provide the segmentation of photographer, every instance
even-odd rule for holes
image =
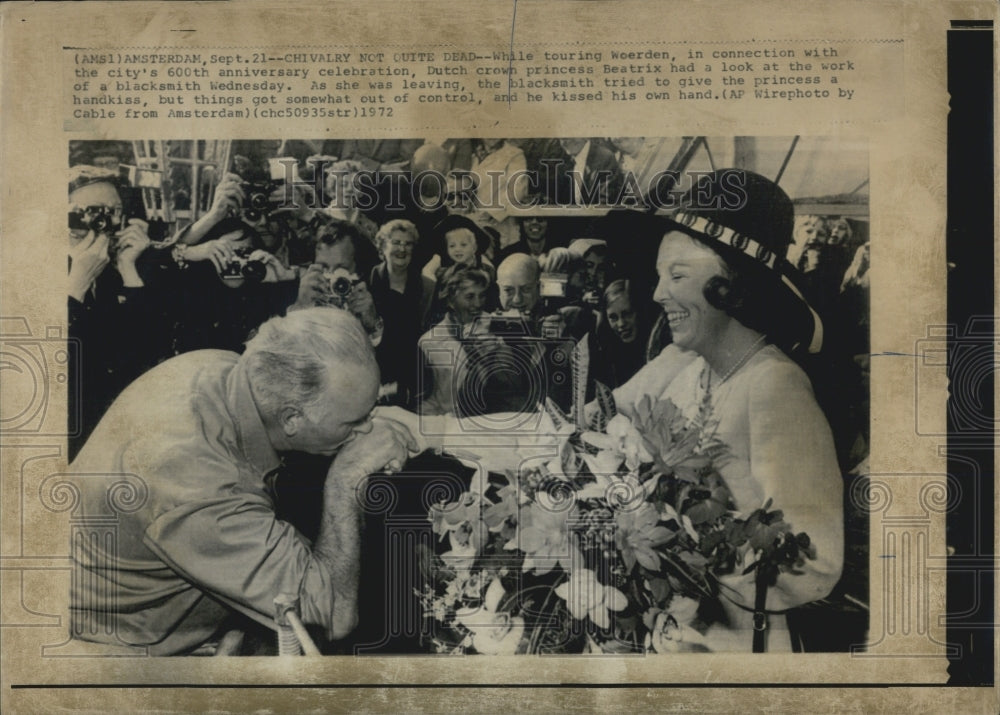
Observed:
[[[257,235],[259,247],[272,255],[286,268],[306,262],[311,253],[312,237],[317,223],[321,217],[312,200],[301,184],[295,184],[290,197],[286,196],[286,188],[284,183],[258,178],[250,182],[237,173],[225,173],[216,188],[211,208],[194,223],[180,230],[173,239],[179,247],[201,245],[210,235],[219,236],[216,225],[227,219],[238,219]],[[246,167],[247,175],[257,177],[260,173],[253,167]]]
[[[306,270],[300,279],[297,297],[291,309],[319,306],[330,306],[346,310],[359,319],[371,338],[373,346],[378,346],[382,340],[384,324],[377,311],[372,296],[365,283],[357,273],[356,246],[362,240],[354,224],[340,222],[332,222],[321,225],[316,235],[314,261]]]
[[[69,439],[70,458],[76,453],[106,409],[128,383],[170,353],[169,331],[161,287],[165,252],[149,251],[151,243],[144,220],[125,217],[116,173],[90,166],[79,165],[71,169],[69,188],[69,260],[68,313],[69,335],[79,343],[77,385],[71,385],[69,411],[80,418],[81,432]]]
[[[401,404],[408,402],[415,379],[415,357],[414,342],[408,337],[415,327],[398,320],[384,320],[366,283],[359,275],[356,258],[357,246],[366,243],[353,224],[335,221],[321,225],[316,238],[315,260],[303,274],[300,280],[297,298],[288,310],[319,306],[333,307],[348,311],[360,321],[368,334],[375,351],[382,378],[381,403]]]
[[[297,295],[296,271],[285,266],[276,256],[264,249],[260,235],[239,218],[228,217],[213,225],[201,243],[193,246],[177,245],[172,252],[180,269],[173,301],[175,320],[174,349],[178,352],[209,348],[239,351],[250,332],[271,316],[282,314]]]
[[[578,340],[587,334],[593,332],[596,316],[590,308],[570,304],[547,310],[541,298],[541,268],[535,259],[525,254],[513,254],[498,267],[497,276],[501,307],[504,314],[517,315],[526,321],[532,334],[548,338],[571,337]]]

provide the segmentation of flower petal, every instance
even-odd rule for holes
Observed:
[[[658,555],[651,550],[639,547],[634,547],[635,557],[642,566],[653,571],[657,571],[660,567],[660,559]]]
[[[620,611],[625,609],[628,605],[628,599],[623,593],[616,588],[610,585],[605,587],[604,603],[607,608],[614,611]]]
[[[610,626],[610,621],[608,611],[603,605],[601,605],[589,611],[588,614],[593,623],[602,629],[607,630]]]

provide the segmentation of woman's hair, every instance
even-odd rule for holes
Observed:
[[[626,279],[618,279],[611,282],[605,289],[603,295],[603,304],[606,311],[606,306],[614,300],[623,297],[627,298],[633,309],[636,309],[635,301],[630,282]]]
[[[419,240],[419,233],[416,227],[412,222],[405,219],[394,219],[382,225],[379,229],[375,237],[375,241],[377,249],[384,254],[388,243],[393,233],[398,232],[404,233],[412,239],[415,245]]]
[[[485,289],[490,286],[490,276],[486,271],[473,267],[461,265],[452,265],[445,270],[442,277],[440,291],[443,301],[448,304],[460,287],[462,283],[471,282]]]
[[[695,235],[683,231],[694,243],[715,256],[719,266],[719,273],[708,279],[703,287],[703,295],[709,304],[730,316],[745,326],[764,334],[769,341],[787,350],[798,341],[804,327],[796,324],[793,315],[788,309],[787,296],[777,273],[769,274],[772,269],[757,264],[751,259],[724,247],[720,250],[706,243]]]
[[[347,311],[318,307],[291,311],[284,317],[276,317],[264,322],[247,342],[243,358],[254,398],[262,414],[273,419],[283,407],[291,405],[307,410],[319,400],[326,392],[331,367],[344,364],[375,367],[375,356],[369,337],[359,321]]]
[[[571,252],[567,248],[555,247],[549,251],[541,267],[543,272],[550,273],[563,273],[569,275],[575,273],[576,271],[585,269],[585,262],[583,258]]]

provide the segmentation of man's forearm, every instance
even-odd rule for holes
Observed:
[[[356,491],[351,485],[363,483],[356,479],[341,478],[346,475],[328,477],[324,493],[324,506],[319,533],[313,551],[315,557],[324,563],[330,574],[333,592],[332,638],[339,639],[349,634],[357,624],[357,603],[360,573],[361,509]]]

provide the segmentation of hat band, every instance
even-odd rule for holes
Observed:
[[[681,211],[677,213],[674,218],[677,223],[696,232],[710,237],[721,243],[741,252],[770,269],[774,269],[780,257],[761,243],[746,235],[733,230],[715,221],[690,213]]]
[[[776,271],[785,285],[808,309],[813,323],[813,328],[808,347],[809,353],[817,353],[821,350],[824,336],[822,320],[792,281],[777,267],[779,256],[759,242],[745,235],[735,231],[715,221],[687,212],[678,212],[674,218],[677,223],[696,232],[712,238],[721,243],[741,252],[770,269]]]

